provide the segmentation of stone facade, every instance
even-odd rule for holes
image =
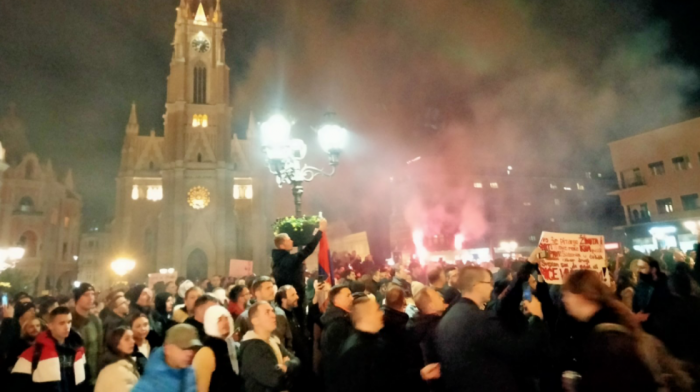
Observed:
[[[137,260],[137,267],[132,276],[141,278],[162,268],[175,268],[179,275],[197,279],[228,272],[231,259],[253,260],[257,272],[268,271],[271,236],[269,205],[271,176],[266,174],[262,154],[255,140],[255,122],[251,116],[245,138],[239,139],[232,128],[233,121],[230,103],[229,78],[230,70],[225,61],[224,28],[219,4],[194,7],[183,0],[178,9],[165,108],[163,137],[152,131],[146,135],[140,134],[136,106],[132,105],[123,145],[121,164],[117,180],[117,194],[115,218],[112,224],[112,241],[113,257],[129,257]]]
[[[7,115],[0,120],[0,135],[8,136],[7,155],[10,166],[3,174],[2,186],[0,190],[0,247],[21,246],[25,247],[25,256],[16,266],[33,280],[37,294],[47,289],[53,292],[65,292],[70,289],[77,276],[77,266],[75,258],[78,251],[82,203],[80,195],[76,191],[70,169],[60,179],[55,171],[50,160],[42,164],[36,154],[26,152],[29,148],[24,135],[24,123],[16,116],[13,106]],[[20,146],[22,154],[12,151],[13,146]]]

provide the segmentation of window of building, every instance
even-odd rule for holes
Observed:
[[[483,184],[479,182],[475,183],[474,184],[474,188],[483,188]]]
[[[560,206],[560,200],[558,199],[554,199],[554,203],[556,206]]]
[[[624,189],[644,185],[644,179],[640,169],[638,167],[633,169],[627,170],[620,173],[621,187]]]
[[[570,191],[573,189],[570,187],[564,187],[562,188],[566,191]]]
[[[587,179],[591,179],[592,177],[592,173],[590,172],[586,172],[585,174]]]
[[[580,192],[581,191],[585,190],[585,186],[583,184],[577,183],[576,186],[577,184],[577,188]]]
[[[162,186],[149,186],[148,185],[146,199],[152,201],[159,201],[163,199],[163,190]]]
[[[25,257],[37,257],[38,243],[38,238],[36,234],[32,231],[27,231],[21,235],[18,244],[20,247],[24,247],[25,251]]]
[[[499,187],[497,182],[493,182],[491,183],[490,184],[490,188],[494,189],[498,189]]]
[[[207,72],[206,66],[202,63],[199,63],[194,69],[194,81],[193,102],[196,104],[206,104],[206,94]]]
[[[556,184],[550,183],[550,189],[554,190],[558,189],[558,186]]]
[[[681,196],[681,199],[684,211],[695,210],[700,209],[700,205],[698,202],[698,194],[689,194],[691,195],[687,195]]]
[[[531,206],[531,202],[524,202],[523,205],[526,206]]]
[[[19,211],[25,213],[30,213],[35,211],[33,199],[28,196],[25,196],[20,199],[19,206]]]
[[[138,200],[140,195],[139,194],[139,188],[137,185],[133,185],[131,195],[132,200]]]
[[[661,199],[656,201],[657,206],[657,210],[659,214],[667,214],[673,212],[673,205],[672,200],[671,198],[667,198],[665,199]]]
[[[649,164],[649,167],[653,176],[660,176],[665,174],[665,169],[663,161],[658,161],[660,162],[656,162]]]
[[[673,158],[672,161],[674,167],[675,167],[676,171],[684,171],[689,169],[692,168],[689,158],[686,154],[685,156],[681,156]]]

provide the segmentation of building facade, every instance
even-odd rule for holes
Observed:
[[[119,281],[110,268],[110,258],[112,257],[111,240],[111,234],[107,232],[91,229],[81,235],[78,257],[78,281],[83,282],[89,282],[102,290],[106,290],[114,282]]]
[[[518,172],[509,167],[500,172],[464,173],[445,176],[440,184],[432,183],[432,176],[415,171],[410,177],[393,178],[395,184],[392,200],[392,212],[390,220],[390,241],[394,259],[400,257],[405,260],[413,255],[435,261],[442,259],[448,261],[463,260],[484,262],[508,254],[528,255],[538,244],[542,231],[604,235],[608,238],[612,237],[612,227],[625,219],[615,197],[606,194],[614,187],[614,180],[597,173],[582,173],[578,176],[570,175],[533,175]]]
[[[141,277],[164,268],[175,268],[180,276],[198,279],[217,274],[227,274],[230,260],[253,260],[257,271],[268,271],[271,234],[269,188],[271,176],[265,174],[262,153],[255,140],[255,122],[251,116],[245,137],[239,138],[232,128],[232,108],[230,104],[229,78],[230,70],[226,63],[223,36],[225,30],[219,0],[215,5],[183,0],[178,8],[165,107],[163,137],[153,131],[145,135],[140,133],[136,108],[133,104],[123,143],[121,164],[117,180],[117,194],[115,218],[111,226],[113,257],[129,257],[138,261],[134,275]]]
[[[612,155],[613,164],[618,177],[619,189],[612,193],[618,195],[626,217],[626,225],[618,227],[619,236],[629,247],[645,253],[658,249],[669,248],[692,249],[698,239],[697,230],[700,223],[700,204],[698,200],[700,188],[700,117],[692,120],[669,126],[610,143],[609,147]]]
[[[37,293],[47,290],[54,292],[64,292],[70,289],[77,276],[77,265],[76,261],[80,231],[82,199],[75,189],[72,173],[69,169],[64,176],[59,176],[55,171],[50,160],[44,163],[40,162],[36,154],[25,152],[29,149],[24,132],[24,124],[16,114],[13,105],[7,115],[0,119],[0,135],[8,136],[7,153],[9,167],[5,170],[0,191],[0,247],[21,246],[25,248],[24,258],[15,266],[34,282],[34,288]],[[12,151],[18,145],[22,153]]]

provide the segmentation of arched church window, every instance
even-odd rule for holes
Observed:
[[[19,208],[20,212],[27,213],[35,212],[34,211],[34,203],[32,199],[28,196],[24,196],[20,201],[19,204]]]
[[[197,158],[197,162],[200,162],[201,164],[202,160],[202,154],[200,153],[198,153]]]
[[[206,104],[206,94],[207,72],[206,66],[200,62],[195,66],[194,71],[194,93],[193,102],[196,104]]]
[[[149,163],[149,170],[154,170],[154,163],[155,162],[151,161]]]

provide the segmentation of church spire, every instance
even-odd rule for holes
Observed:
[[[216,7],[214,13],[213,22],[216,23],[222,23],[222,14],[220,0],[217,0],[216,5]]]
[[[194,24],[201,25],[207,25],[207,19],[201,0],[200,1],[194,20]]]
[[[136,108],[136,103],[132,102],[131,110],[129,118],[129,121],[126,127],[126,133],[129,134],[133,134],[138,135],[139,131],[139,124],[138,124]]]

